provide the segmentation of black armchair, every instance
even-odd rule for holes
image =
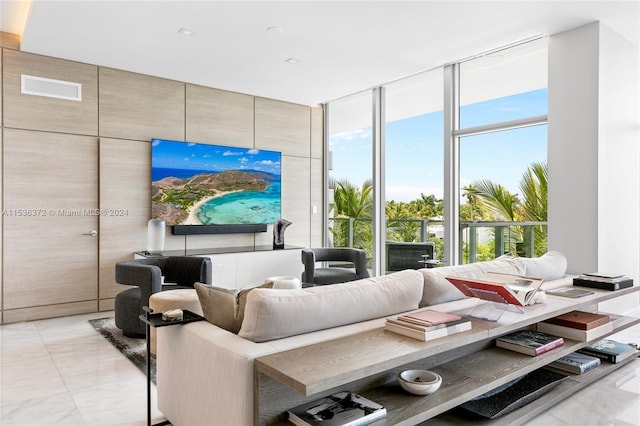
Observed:
[[[313,283],[317,285],[322,285],[346,282],[370,277],[366,265],[367,259],[365,250],[350,248],[302,248],[302,262],[305,268],[302,277],[302,281],[308,283]],[[316,262],[336,262],[338,261],[351,263],[354,267],[316,267]]]
[[[415,243],[409,242],[386,241],[386,268],[387,272],[401,271],[407,269],[433,268],[439,263],[434,257],[435,244],[432,242]]]
[[[193,288],[196,282],[212,284],[212,260],[206,257],[176,256],[129,260],[116,263],[115,269],[116,283],[137,286],[120,292],[115,299],[115,318],[116,326],[122,330],[124,335],[130,337],[145,337],[145,324],[139,319],[143,306],[149,306],[149,297],[154,293],[166,290]],[[161,283],[163,275],[165,284]]]

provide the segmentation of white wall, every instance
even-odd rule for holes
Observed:
[[[638,108],[638,48],[606,27],[597,22],[549,37],[549,138],[548,142],[549,188],[549,249],[561,251],[567,255],[570,274],[599,270],[625,273],[638,281],[639,274],[640,162],[638,142],[640,131]],[[631,304],[639,304],[636,295]]]
[[[549,89],[548,122],[548,159],[549,177],[548,200],[548,248],[566,253],[570,272],[577,273],[597,270],[598,220],[598,25],[594,24],[552,36],[549,40],[549,61],[548,84]]]

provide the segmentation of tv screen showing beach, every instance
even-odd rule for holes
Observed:
[[[281,152],[157,139],[152,139],[152,217],[163,220],[169,225],[260,224],[272,223],[281,217]]]

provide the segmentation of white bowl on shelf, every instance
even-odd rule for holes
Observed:
[[[426,370],[414,369],[412,370],[406,370],[399,373],[398,380],[402,388],[408,392],[417,395],[428,395],[438,390],[442,383],[442,377],[436,373]]]

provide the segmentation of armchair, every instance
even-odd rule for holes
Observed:
[[[313,283],[317,285],[322,285],[346,282],[369,277],[369,273],[366,266],[367,259],[365,250],[350,248],[302,248],[302,262],[305,268],[302,277],[302,281],[308,283]],[[337,261],[347,262],[353,264],[353,268],[349,267],[316,267],[316,262],[330,262]]]
[[[116,326],[122,330],[124,335],[130,337],[145,337],[145,325],[138,317],[142,313],[142,307],[149,306],[149,297],[154,293],[166,290],[193,288],[196,282],[212,284],[212,260],[206,257],[176,256],[129,260],[116,263],[115,268],[116,283],[137,286],[120,292],[115,299],[115,318]],[[162,276],[166,284],[163,285]]]
[[[386,241],[386,268],[387,272],[393,272],[408,269],[433,268],[438,262],[434,258],[435,244],[431,242],[414,243],[408,242]]]

